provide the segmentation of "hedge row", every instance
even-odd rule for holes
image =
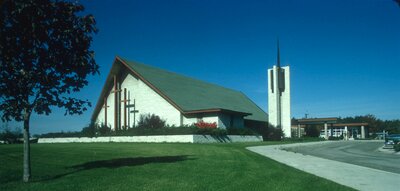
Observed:
[[[80,132],[66,132],[50,133],[39,135],[40,138],[48,138],[71,137],[87,137],[110,136],[136,136],[159,135],[187,135],[191,134],[206,135],[220,136],[233,135],[258,135],[260,134],[246,128],[230,128],[226,129],[212,128],[183,127],[175,127],[153,128],[131,128],[124,130],[111,131],[111,129],[105,129],[105,127],[100,127],[95,130],[84,129]]]

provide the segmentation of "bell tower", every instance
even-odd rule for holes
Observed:
[[[278,128],[282,129],[286,137],[291,137],[291,108],[290,85],[290,66],[285,66],[281,67],[280,60],[280,54],[279,39],[277,45],[277,64],[272,67],[273,68],[268,69],[268,105],[269,123],[273,125]]]

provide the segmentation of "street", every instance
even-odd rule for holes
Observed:
[[[328,144],[316,144],[312,145],[291,147],[285,148],[285,150],[323,158],[338,161],[372,168],[386,171],[400,174],[400,155],[386,152],[382,152],[377,149],[383,146],[383,142],[359,141],[339,141],[337,142],[332,142]]]

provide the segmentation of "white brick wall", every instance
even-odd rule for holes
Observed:
[[[168,125],[180,126],[180,112],[163,98],[139,79],[132,76],[133,75],[128,74],[121,84],[121,97],[123,100],[123,91],[125,87],[130,95],[130,100],[131,100],[129,104],[133,104],[134,99],[136,103],[136,108],[139,112],[134,115],[133,113],[128,113],[127,109],[127,119],[129,114],[130,123],[129,126],[132,127],[135,119],[136,126],[141,114],[154,114],[159,116],[166,121]],[[107,102],[109,107],[107,109],[107,122],[114,130],[114,93],[109,92]],[[97,117],[97,122],[100,123],[104,122],[104,107],[102,109]],[[124,123],[124,116],[123,103],[121,103],[121,127]],[[128,92],[127,97],[128,99]],[[130,109],[133,110],[133,108]]]
[[[197,123],[197,117],[194,117],[188,118],[184,116],[183,117],[183,124],[186,125],[192,125],[193,123]]]

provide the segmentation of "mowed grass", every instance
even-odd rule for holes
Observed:
[[[68,144],[31,144],[32,181],[28,183],[22,183],[22,155],[23,149],[22,145],[0,145],[0,190],[117,190],[225,190],[352,190],[349,188],[287,166],[244,149],[248,146],[272,143],[198,144],[174,144],[126,143],[70,143]]]

